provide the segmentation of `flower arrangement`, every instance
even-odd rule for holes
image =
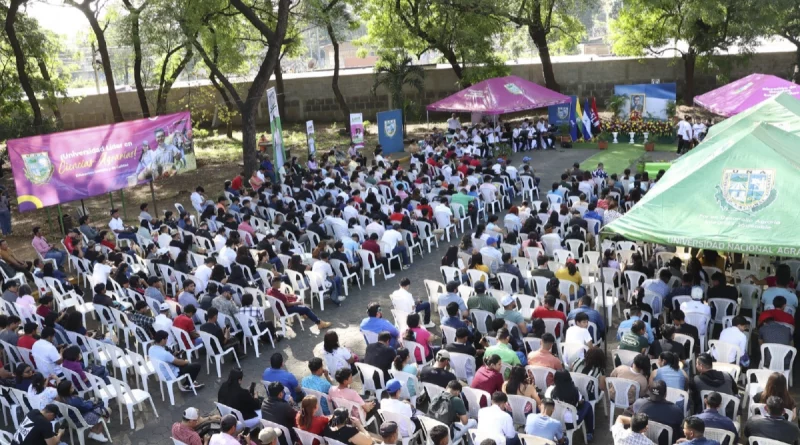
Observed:
[[[640,136],[645,132],[649,133],[649,140],[655,140],[674,139],[675,135],[675,130],[673,126],[669,121],[649,120],[621,120],[613,119],[611,120],[603,120],[601,123],[601,128],[603,132],[625,134],[632,132]]]

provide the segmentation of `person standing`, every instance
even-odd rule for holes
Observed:
[[[686,116],[679,122],[677,130],[678,138],[678,142],[677,153],[682,154],[688,151],[691,147],[693,136],[693,131],[691,122],[692,120],[691,116]]]

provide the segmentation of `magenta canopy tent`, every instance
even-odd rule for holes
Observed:
[[[716,114],[728,117],[738,114],[760,103],[769,98],[785,92],[800,100],[800,86],[791,82],[775,76],[762,74],[752,74],[731,83],[694,98],[694,103]]]
[[[480,113],[488,115],[496,115],[562,104],[570,102],[570,97],[561,94],[529,81],[516,76],[506,76],[482,81],[448,97],[427,106],[427,111],[465,112]]]

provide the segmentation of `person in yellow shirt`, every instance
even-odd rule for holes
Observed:
[[[585,294],[585,290],[582,286],[582,278],[580,273],[577,268],[577,262],[570,257],[566,262],[565,266],[556,271],[555,277],[561,280],[569,281],[575,283],[578,287],[577,298],[581,298]]]
[[[485,274],[489,275],[490,271],[489,267],[483,264],[482,254],[478,253],[473,253],[470,260],[469,269],[473,269],[478,270],[485,273]],[[481,281],[485,281],[485,277],[481,277]]]

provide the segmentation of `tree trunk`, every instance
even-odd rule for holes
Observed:
[[[281,63],[281,59],[279,58],[275,67],[274,72],[276,80],[276,95],[278,106],[279,113],[282,119],[286,119],[285,102],[285,87],[282,75]]]
[[[687,53],[682,56],[684,63],[684,76],[685,78],[684,95],[683,99],[685,104],[689,105],[693,104],[693,100],[695,95],[695,89],[694,80],[697,54],[691,49]]]
[[[33,113],[33,119],[34,131],[40,131],[43,123],[42,112],[34,91],[29,77],[26,71],[26,59],[15,31],[14,24],[19,7],[24,0],[11,0],[8,9],[5,24],[5,30],[8,37],[8,40],[14,54],[18,76],[20,84],[28,99]]]
[[[246,175],[252,174],[252,171],[258,168],[259,163],[257,157],[257,141],[256,123],[257,113],[255,108],[248,103],[241,111],[242,129],[243,158],[244,168]]]
[[[800,83],[800,45],[799,45],[797,46],[796,47],[796,62],[793,73],[792,79],[793,83],[797,84]]]
[[[142,53],[139,22],[139,11],[134,10],[130,12],[132,21],[131,28],[132,40],[134,52],[134,81],[140,106],[142,110],[142,115],[144,119],[150,117],[150,112],[144,87],[141,73],[142,69]]]
[[[164,61],[164,66],[162,70],[162,77],[159,86],[156,115],[162,115],[167,113],[167,102],[168,96],[174,83],[188,64],[193,56],[192,46],[186,44],[186,49],[184,56],[176,67],[169,76],[164,77],[164,70],[170,59],[169,58]]]
[[[450,50],[441,51],[442,48],[438,48],[442,53],[443,56],[451,66],[454,72],[457,77],[462,88],[470,87],[471,83],[463,80],[464,70],[459,61],[454,51]]]
[[[212,73],[209,78],[213,86],[215,87],[222,97],[226,107],[228,113],[226,123],[226,136],[230,139],[234,138],[232,134],[233,130],[232,118],[235,112],[235,106],[227,92],[224,87],[221,86],[214,75]]]
[[[71,0],[67,2],[72,5],[82,12],[87,19],[96,37],[98,51],[101,57],[101,61],[107,86],[109,100],[112,112],[114,118],[114,122],[123,122],[124,120],[115,88],[115,84],[108,49],[107,43],[105,38],[104,31],[94,13],[89,6],[89,2],[85,0],[84,3],[78,4]]]
[[[349,121],[350,110],[344,97],[340,90],[338,80],[339,82],[340,60],[339,62],[340,46],[332,25],[329,21],[326,25],[327,32],[334,50],[334,69],[332,79],[332,88],[338,105],[343,114],[343,118],[345,122]]]
[[[37,59],[37,63],[46,86],[48,95],[48,101],[59,128],[63,128],[63,121],[58,104],[58,99],[54,88],[52,84],[52,80],[44,59],[41,55]]]
[[[548,45],[546,32],[539,30],[531,30],[529,25],[529,34],[535,45],[538,51],[542,67],[542,71],[545,82],[545,86],[553,91],[560,92],[560,87],[555,78],[553,67]]]

